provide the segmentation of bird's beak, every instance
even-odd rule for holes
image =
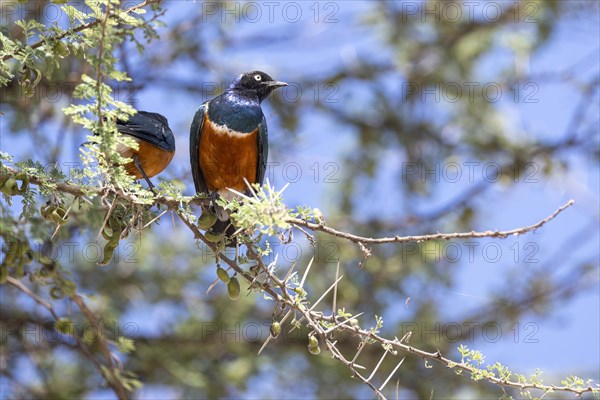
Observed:
[[[287,86],[289,85],[285,82],[277,81],[270,81],[272,82],[267,82],[269,87],[274,87],[274,88]]]

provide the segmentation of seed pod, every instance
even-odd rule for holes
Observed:
[[[59,287],[56,286],[51,288],[49,293],[52,298],[56,300],[63,298],[65,295],[63,291],[60,287]]]
[[[56,330],[61,333],[66,335],[72,333],[72,323],[70,319],[68,318],[61,318],[57,321],[55,321],[54,325]]]
[[[7,266],[3,263],[4,264],[0,264],[0,284],[2,284],[6,283],[8,276],[8,270]]]
[[[4,185],[4,183],[8,180],[9,176],[7,173],[4,173],[0,172],[0,187]]]
[[[0,189],[4,194],[8,196],[12,196],[18,194],[19,192],[17,181],[13,178],[8,178],[5,182]]]
[[[312,334],[308,336],[309,341],[308,346],[310,347],[314,347],[319,345],[319,343],[317,337],[314,335]]]
[[[32,97],[34,93],[33,86],[33,85],[30,80],[31,79],[25,79],[20,82],[23,95],[26,97]]]
[[[217,267],[217,275],[220,280],[225,283],[229,283],[230,279],[229,275],[226,270],[222,268],[220,267],[221,266]]]
[[[17,194],[22,195],[23,193],[24,195],[27,190],[29,183],[29,177],[24,173],[22,172],[18,174],[15,177],[16,180],[22,180],[21,187],[17,189]]]
[[[81,338],[85,344],[89,345],[93,345],[96,342],[102,337],[102,333],[101,329],[99,329],[97,325],[89,324],[90,325],[86,325],[85,329],[83,331]]]
[[[59,55],[61,58],[66,56],[69,54],[69,50],[67,46],[63,42],[59,40],[54,44],[54,48],[53,49],[57,55]],[[65,1],[59,1],[55,0],[54,2],[59,4],[62,2],[67,2]]]
[[[16,241],[12,241],[8,244],[8,248],[5,254],[5,258],[3,263],[7,266],[13,266],[10,264],[13,264],[17,258],[17,253],[19,250],[19,246],[18,241],[14,240]]]
[[[115,249],[118,247],[120,234],[113,232],[113,235],[109,241],[105,244],[104,249],[103,259],[97,263],[102,266],[109,264],[113,256]]]
[[[209,231],[207,231],[206,233],[205,231],[205,236],[208,241],[212,243],[218,243],[222,241],[224,237],[224,234],[222,233],[217,234]]]
[[[44,220],[49,221],[51,221],[51,214],[55,209],[55,207],[54,206],[50,204],[45,204],[47,205],[42,205],[40,208],[40,214]]]
[[[319,355],[321,351],[320,347],[318,345],[314,347],[309,346],[308,349],[311,354],[315,355]]]
[[[109,219],[108,223],[112,230],[115,231],[119,231],[119,237],[121,233],[126,227],[126,223],[120,218],[114,215],[112,215]]]
[[[52,219],[56,224],[61,225],[65,225],[68,221],[68,217],[65,218],[66,212],[62,207],[57,207],[52,211],[51,216]]]
[[[270,329],[270,333],[273,338],[274,338],[278,337],[281,331],[281,326],[280,322],[276,321],[274,321],[271,326]]]
[[[214,225],[217,220],[217,215],[213,214],[208,211],[203,211],[203,212],[198,220],[197,225],[200,229],[205,230],[209,229]]]
[[[36,261],[45,266],[51,265],[53,264],[53,260],[48,256],[47,255],[42,253],[43,252],[40,252],[36,253]]]
[[[309,337],[308,349],[311,354],[316,355],[320,354],[321,351],[317,337],[315,335],[311,334]]]
[[[123,222],[116,217],[115,216],[111,216],[108,221],[101,233],[104,239],[111,241],[116,241],[117,243],[125,226],[124,222]]]
[[[301,297],[306,297],[307,293],[302,287],[296,287],[293,289],[295,293]]]
[[[71,297],[75,296],[76,289],[76,285],[73,281],[69,280],[63,280],[61,283],[61,288],[66,296]]]
[[[112,238],[114,233],[110,227],[106,225],[102,230],[101,232],[102,236],[105,240],[111,240]]]
[[[238,280],[235,276],[231,278],[230,279],[228,285],[227,284],[228,295],[231,300],[237,300],[239,299],[241,290],[240,285]]]
[[[14,274],[15,277],[19,279],[24,277],[25,273],[24,268],[25,263],[21,260],[23,259],[19,259],[15,265]]]
[[[19,258],[19,262],[24,265],[30,264],[33,261],[33,257],[31,249],[28,242],[26,240],[24,241],[18,241],[18,246],[17,255]]]

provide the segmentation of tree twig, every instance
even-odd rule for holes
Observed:
[[[315,231],[319,231],[357,243],[364,244],[404,243],[407,242],[419,242],[433,240],[442,240],[491,237],[494,238],[505,238],[512,235],[517,236],[530,232],[539,228],[556,217],[560,213],[574,204],[575,200],[570,200],[559,208],[552,214],[540,221],[532,225],[505,231],[486,231],[476,232],[476,231],[456,233],[439,233],[426,235],[408,236],[400,236],[377,238],[364,237],[336,230],[323,224],[319,224],[296,218],[287,220],[293,225],[305,227]]]

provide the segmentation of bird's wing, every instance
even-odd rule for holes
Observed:
[[[131,116],[127,121],[121,120],[117,120],[117,130],[123,134],[126,134],[154,145],[166,151],[175,151],[175,140],[172,132],[165,117],[159,114],[141,111],[138,111],[135,115]]]
[[[203,174],[200,170],[199,149],[200,142],[205,115],[208,107],[207,103],[203,103],[198,109],[194,116],[190,131],[190,157],[192,174],[196,191],[198,193],[204,193],[209,194],[208,188],[207,188]]]
[[[263,184],[264,178],[266,171],[268,156],[268,132],[266,120],[263,114],[262,120],[259,126],[258,139],[258,159],[257,168],[256,183]]]

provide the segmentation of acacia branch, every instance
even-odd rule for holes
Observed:
[[[458,362],[443,356],[440,351],[430,352],[408,345],[408,334],[400,341],[397,337],[393,340],[387,339],[379,335],[376,330],[361,328],[354,317],[354,323],[340,323],[339,318],[333,313],[328,316],[322,311],[314,309],[323,296],[312,305],[298,298],[297,292],[290,293],[287,289],[294,286],[286,280],[281,280],[268,269],[264,268],[262,272],[277,286],[281,289],[281,296],[276,300],[303,316],[297,322],[305,320],[307,326],[313,330],[322,340],[334,359],[339,361],[350,369],[353,377],[357,377],[364,383],[380,398],[386,399],[381,390],[400,366],[403,360],[400,361],[381,387],[377,388],[373,383],[372,379],[386,354],[390,352],[396,356],[394,349],[419,356],[425,360],[440,362],[449,368],[465,371],[474,376],[478,376],[500,387],[506,387],[527,390],[537,389],[546,392],[568,392],[581,396],[586,393],[596,393],[600,390],[600,386],[574,387],[566,386],[546,385],[538,383],[514,381],[500,378],[494,375],[488,374],[483,375],[487,370],[476,367],[465,361]],[[385,349],[385,353],[379,361],[368,378],[359,373],[358,369],[367,369],[355,363],[364,346],[370,342],[377,342]],[[330,324],[335,324],[335,330],[347,332],[353,337],[358,336],[362,341],[350,362],[338,349],[334,340],[328,334]],[[341,278],[337,278],[334,284],[336,288]]]
[[[77,197],[88,197],[93,195],[102,197],[110,195],[114,195],[123,200],[131,205],[143,205],[148,204],[141,200],[139,196],[135,193],[126,191],[113,185],[107,185],[100,187],[95,187],[83,186],[67,182],[62,182],[40,177],[34,174],[25,172],[9,166],[3,165],[2,164],[0,174],[5,174],[13,178],[20,174],[25,173],[30,183],[43,187],[50,188],[61,193],[70,194]],[[166,196],[158,196],[153,198],[154,204],[164,205],[171,209],[176,209],[181,204],[185,204],[208,205],[210,200],[191,196],[182,196],[177,198]]]
[[[433,240],[441,240],[493,237],[494,238],[505,238],[512,235],[517,236],[537,229],[553,219],[560,213],[574,204],[575,200],[569,200],[567,203],[560,207],[552,214],[540,221],[532,225],[505,231],[486,231],[476,232],[476,231],[457,233],[439,233],[426,235],[408,236],[400,236],[377,238],[364,237],[340,231],[327,226],[323,223],[316,223],[296,218],[290,219],[286,221],[295,226],[300,226],[308,228],[314,231],[319,231],[357,243],[364,244],[405,243],[406,242],[419,242]]]
[[[518,236],[538,229],[556,217],[563,211],[574,204],[575,200],[570,200],[560,207],[549,216],[532,225],[505,231],[496,230],[449,233],[440,233],[424,235],[384,237],[380,238],[364,237],[341,231],[328,226],[323,222],[317,223],[298,218],[290,218],[286,222],[298,228],[302,227],[321,232],[364,245],[373,244],[417,242],[435,240],[443,240],[477,238],[506,238],[510,236]],[[103,196],[112,194],[131,204],[146,205],[135,193],[125,191],[112,185],[108,185],[98,188],[92,188],[86,187],[85,192],[81,186],[65,182],[57,182],[39,177],[33,174],[26,174],[30,182],[40,186],[52,187],[61,192],[71,194],[75,196],[86,196],[92,194]],[[209,205],[210,199],[191,196],[182,196],[178,198],[166,196],[158,196],[153,198],[154,203],[164,205],[173,210],[177,210],[181,204]],[[23,172],[11,167],[3,165],[2,172],[14,177]],[[197,228],[193,230],[197,239],[200,232]],[[188,225],[189,221],[181,220]],[[205,241],[208,245],[212,243]]]

